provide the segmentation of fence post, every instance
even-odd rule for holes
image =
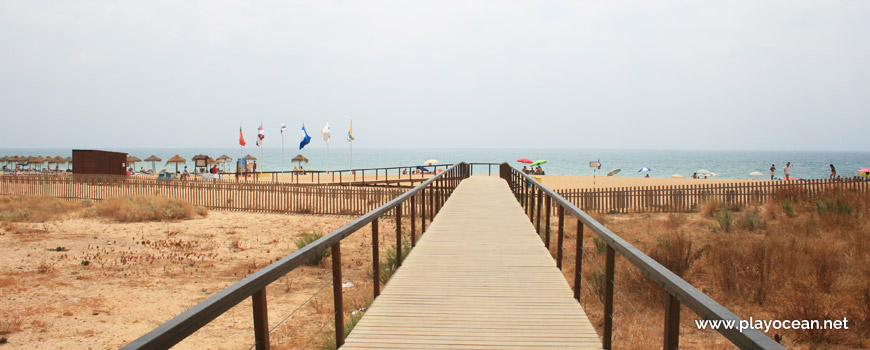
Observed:
[[[341,263],[341,258],[340,241],[334,244],[331,248],[333,276],[333,289],[334,299],[335,321],[335,330],[336,348],[341,347],[344,343],[344,327],[343,304],[342,286]]]
[[[402,245],[401,222],[401,217],[402,215],[401,210],[402,206],[398,205],[395,209],[396,211],[395,215],[396,219],[396,249],[397,267],[401,267],[402,263]]]
[[[557,235],[558,233],[557,242],[557,268],[562,269],[563,251],[564,226],[564,207],[560,205],[558,209],[558,230]]]
[[[410,220],[411,246],[415,248],[416,242],[416,237],[415,233],[416,229],[416,206],[415,208],[416,199],[416,194],[410,197]]]
[[[679,346],[679,334],[680,312],[680,302],[673,296],[669,293],[665,292],[666,296],[665,313],[664,338],[664,349],[669,350],[676,350]]]
[[[582,222],[578,218],[577,222],[577,226],[575,250],[575,264],[574,289],[574,298],[579,302],[581,297],[582,265],[582,261],[584,226]]]
[[[551,226],[550,228],[551,220],[551,214],[552,198],[548,195],[546,198],[546,213],[545,226],[545,246],[549,252],[551,237]]]
[[[537,196],[537,202],[535,206],[536,216],[535,231],[540,235],[541,212],[542,198],[542,192],[540,188],[536,188]]]
[[[614,284],[615,251],[608,243],[606,250],[606,255],[605,278],[606,282],[605,287],[604,314],[603,343],[603,349],[612,349],[613,298]]]
[[[426,226],[426,215],[427,211],[426,202],[426,187],[425,187],[421,189],[421,235],[425,232]]]
[[[380,280],[379,257],[379,250],[378,229],[379,231],[378,222],[377,218],[372,221],[371,225],[372,235],[372,245],[373,253],[372,251],[373,258],[372,262],[373,282],[373,298],[377,298],[380,293]]]
[[[267,350],[270,348],[269,333],[267,309],[266,291],[265,287],[252,295],[253,316],[254,320],[255,346],[257,350]]]

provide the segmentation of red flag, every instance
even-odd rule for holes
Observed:
[[[240,125],[240,135],[239,142],[240,146],[245,146],[246,144],[242,131],[241,126]]]

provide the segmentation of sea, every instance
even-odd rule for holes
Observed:
[[[615,176],[642,177],[648,174],[652,177],[666,178],[675,175],[689,177],[698,170],[705,169],[724,179],[751,179],[750,173],[757,171],[765,174],[759,178],[769,178],[769,169],[772,163],[777,167],[776,176],[783,176],[782,170],[788,161],[793,164],[792,176],[801,179],[827,179],[830,173],[829,164],[834,164],[840,176],[857,176],[859,169],[870,167],[870,152],[747,151],[632,150],[534,149],[399,148],[354,148],[352,156],[349,147],[317,148],[306,148],[303,153],[294,148],[283,151],[279,148],[263,148],[262,152],[255,147],[237,148],[119,148],[102,150],[124,152],[142,159],[155,155],[164,160],[153,164],[155,170],[166,169],[173,172],[176,165],[164,163],[176,154],[188,160],[187,164],[192,170],[193,162],[189,160],[196,154],[204,154],[215,158],[226,155],[235,159],[249,154],[258,158],[258,171],[291,171],[296,164],[289,161],[298,154],[302,154],[310,160],[303,166],[307,169],[332,171],[350,169],[420,165],[429,160],[437,160],[441,164],[464,162],[507,163],[518,168],[525,165],[516,161],[524,157],[533,161],[546,160],[542,167],[547,175],[560,175],[603,176],[612,171],[621,169]],[[71,156],[72,149],[42,148],[0,148],[0,156],[14,155],[25,156]],[[137,170],[143,167],[151,169],[152,163],[141,162],[135,165]],[[601,163],[600,170],[589,166],[593,160]],[[641,168],[650,168],[645,172],[641,172]]]

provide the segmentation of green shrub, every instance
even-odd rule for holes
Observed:
[[[762,218],[758,209],[747,210],[743,215],[741,215],[737,221],[737,226],[742,229],[752,232],[760,228],[764,222]]]
[[[726,209],[722,209],[716,217],[721,229],[725,232],[730,233],[732,229],[732,224],[734,219],[732,214],[730,210]]]
[[[796,215],[794,203],[789,199],[785,199],[782,203],[782,207],[787,216],[791,217],[795,217]]]
[[[593,236],[593,241],[596,247],[596,250],[598,254],[602,254],[605,252],[607,244],[597,236]]]
[[[294,240],[295,245],[300,249],[322,238],[323,234],[318,231],[314,231],[304,234]],[[330,255],[330,249],[325,249],[311,258],[307,262],[306,260],[306,265],[310,265],[314,266],[318,265],[322,262],[323,258]]]

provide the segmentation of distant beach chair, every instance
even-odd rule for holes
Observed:
[[[168,173],[160,173],[158,176],[157,180],[160,181],[171,181],[172,179],[172,174]]]

